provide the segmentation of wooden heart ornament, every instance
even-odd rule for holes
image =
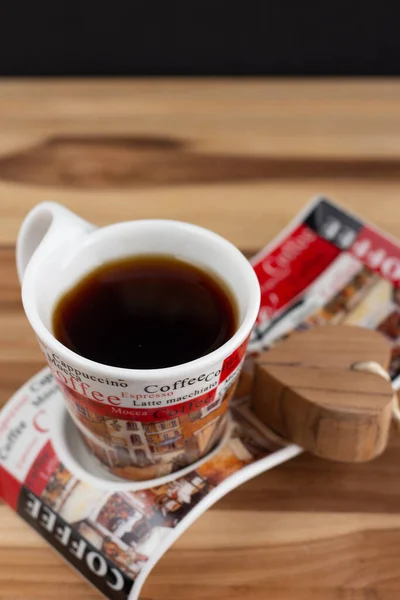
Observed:
[[[369,460],[380,454],[386,446],[389,430],[393,400],[393,390],[390,382],[376,372],[388,368],[391,352],[390,344],[377,332],[354,326],[331,326],[327,325],[299,333],[295,333],[272,349],[263,353],[257,361],[252,396],[253,411],[261,421],[279,435],[321,457],[344,462],[360,462]],[[365,372],[362,363],[375,364],[374,372]],[[362,370],[355,370],[354,366],[361,364]]]

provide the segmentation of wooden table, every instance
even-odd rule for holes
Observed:
[[[167,217],[191,221],[216,230],[250,254],[268,242],[313,195],[322,191],[394,234],[400,235],[400,81],[182,80],[125,81],[1,81],[0,93],[0,403],[45,363],[21,308],[14,264],[14,246],[19,224],[27,211],[42,199],[56,199],[97,224],[146,217]],[[143,598],[158,600],[247,598],[283,600],[398,600],[400,592],[400,438],[393,434],[389,450],[375,462],[357,467],[332,464],[305,455],[242,486],[220,502],[191,527],[158,564],[143,589]],[[0,506],[0,600],[93,599],[100,597],[48,548],[45,543],[5,506]]]

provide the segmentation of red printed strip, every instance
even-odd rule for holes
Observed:
[[[37,456],[35,461],[31,467],[29,472],[25,480],[24,485],[32,491],[38,496],[41,495],[48,484],[51,477],[56,470],[60,463],[60,461],[56,454],[50,441],[48,441]]]
[[[306,225],[302,224],[295,229],[273,250],[259,259],[253,266],[260,283],[261,291],[261,307],[258,320],[259,322],[271,317],[277,312],[293,300],[309,286],[335,259],[342,251],[327,240],[320,237]]]
[[[228,357],[224,360],[220,376],[219,383],[221,383],[226,380],[227,377],[238,367],[245,355],[250,337],[249,335],[248,338]]]
[[[15,510],[17,510],[19,496],[21,488],[21,483],[10,473],[2,467],[0,465],[0,499],[2,499],[8,504]]]
[[[365,226],[359,233],[353,245],[349,251],[367,267],[378,274],[385,279],[393,283],[396,287],[400,287],[400,246],[378,232]]]
[[[192,393],[187,396],[193,396],[184,402],[177,404],[171,404],[171,406],[156,406],[148,408],[134,407],[124,407],[112,406],[92,401],[82,396],[78,400],[75,395],[74,400],[68,399],[70,406],[79,419],[85,421],[85,417],[90,421],[93,415],[101,416],[129,421],[148,422],[155,422],[168,420],[197,411],[211,404],[215,398],[217,388],[215,388],[205,394],[197,396]],[[78,407],[78,411],[74,409],[74,405]]]

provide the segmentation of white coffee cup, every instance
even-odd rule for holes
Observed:
[[[250,334],[259,310],[260,292],[257,278],[250,264],[236,247],[215,233],[197,226],[176,221],[160,220],[146,220],[117,223],[103,228],[97,228],[57,203],[45,202],[35,207],[24,220],[17,240],[17,268],[22,287],[23,306],[51,369],[63,393],[67,406],[87,445],[110,471],[117,475],[131,479],[143,480],[165,475],[201,458],[211,450],[224,434],[229,399],[234,391]],[[187,363],[166,368],[140,370],[113,367],[94,362],[75,353],[60,343],[52,334],[52,316],[55,305],[62,295],[98,266],[110,261],[140,254],[172,255],[199,267],[223,280],[230,290],[237,304],[239,316],[237,330],[227,342],[210,354]]]

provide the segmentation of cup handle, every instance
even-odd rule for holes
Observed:
[[[79,217],[63,206],[54,202],[44,202],[39,204],[30,211],[24,220],[22,224],[18,235],[16,247],[16,259],[18,276],[21,284],[23,280],[26,269],[34,256],[47,255],[59,244],[60,240],[64,240],[80,238],[95,229],[94,225]]]

